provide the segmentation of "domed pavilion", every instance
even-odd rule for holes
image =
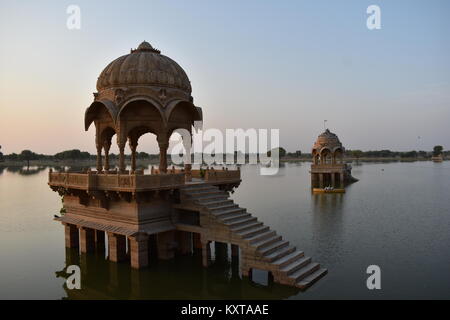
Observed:
[[[110,170],[109,157],[109,151],[114,134],[119,150],[119,172],[125,172],[125,149],[127,142],[131,151],[131,172],[136,171],[136,154],[139,138],[146,133],[155,133],[160,152],[160,172],[167,173],[167,151],[171,134],[177,129],[187,129],[190,133],[195,121],[202,121],[202,109],[194,105],[190,81],[184,70],[174,61],[144,41],[135,49],[109,63],[99,76],[97,82],[97,91],[94,95],[94,100],[85,113],[85,130],[88,130],[91,124],[95,125],[95,140],[97,152],[97,171],[101,172]],[[104,154],[104,160],[102,163],[102,150]]]
[[[312,150],[311,183],[313,188],[322,188],[326,187],[343,188],[346,183],[352,181],[353,179],[351,175],[351,166],[345,163],[343,158],[345,150],[337,135],[326,129],[323,133],[319,135],[313,146]]]

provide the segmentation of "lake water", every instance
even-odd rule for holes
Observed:
[[[63,226],[51,219],[61,209],[61,198],[47,186],[48,168],[0,168],[0,299],[122,298],[167,299],[255,299],[322,299],[413,299],[417,298],[450,299],[450,163],[414,162],[410,163],[366,163],[353,166],[353,175],[361,181],[348,186],[346,194],[312,195],[310,189],[309,163],[284,164],[277,176],[260,176],[257,166],[243,166],[242,171],[243,182],[232,196],[235,201],[319,263],[328,269],[329,273],[306,292],[276,284],[263,285],[240,277],[238,265],[218,256],[211,268],[201,268],[201,258],[197,255],[181,257],[165,262],[152,261],[150,267],[141,271],[131,270],[128,263],[115,264],[108,261],[103,253],[80,255],[75,250],[65,250]],[[82,273],[82,290],[68,290],[65,286],[65,267],[70,264],[80,264]],[[368,290],[366,286],[366,270],[369,265],[378,265],[381,269],[381,290]]]

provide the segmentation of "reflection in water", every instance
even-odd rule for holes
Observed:
[[[39,173],[47,169],[47,166],[29,166],[31,167],[23,166],[12,166],[4,167],[0,166],[0,174],[2,174],[3,170],[6,169],[6,171],[13,173],[17,173],[21,175],[34,175]]]
[[[319,254],[334,258],[335,262],[342,257],[341,250],[346,247],[343,244],[343,231],[345,211],[344,203],[346,194],[338,193],[331,193],[329,194],[312,194],[312,208],[313,216],[312,220],[313,232],[313,241],[319,243],[318,247],[323,249]],[[325,242],[327,246],[323,245]]]
[[[63,287],[67,295],[64,299],[217,299],[242,299],[250,297],[257,299],[274,299],[287,298],[298,293],[299,289],[293,288],[272,283],[268,286],[259,285],[246,278],[241,278],[238,259],[229,257],[228,250],[223,247],[216,246],[215,259],[209,268],[202,268],[201,253],[195,251],[192,255],[178,256],[173,260],[167,261],[151,261],[150,267],[139,270],[132,269],[128,262],[118,263],[110,262],[105,256],[103,251],[89,254],[80,254],[78,250],[66,248],[65,266],[63,270],[55,272],[56,276],[65,278],[69,276],[65,271],[69,265],[79,265],[81,270],[81,290],[68,290],[64,282]]]
[[[448,270],[450,255],[448,250],[450,218],[449,205],[450,183],[450,161],[437,164],[432,162],[363,164],[352,169],[360,182],[348,187],[345,194],[325,194],[311,195],[309,164],[288,164],[275,176],[261,176],[257,166],[242,166],[243,182],[232,198],[317,262],[329,270],[329,274],[305,292],[279,285],[260,286],[239,275],[239,265],[217,255],[211,267],[203,269],[200,255],[180,256],[171,261],[153,261],[150,267],[138,272],[131,269],[128,263],[110,264],[102,253],[80,256],[77,251],[68,250],[65,264],[64,234],[61,226],[53,221],[51,216],[61,208],[61,198],[47,186],[48,174],[45,170],[33,175],[20,175],[17,169],[8,170],[5,166],[0,177],[0,299],[57,299],[63,297],[82,299],[95,298],[146,298],[157,299],[206,298],[244,298],[307,299],[316,298],[339,299],[371,299],[375,298],[416,299],[448,299],[450,295],[450,274]],[[78,264],[83,271],[82,290],[66,290],[63,279],[55,277],[54,272],[60,270],[59,275],[65,277],[65,265]],[[366,267],[372,263],[382,266],[384,288],[376,292],[366,288]]]

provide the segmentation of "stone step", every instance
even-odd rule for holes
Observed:
[[[211,187],[212,186],[207,184],[201,183],[197,183],[195,184],[186,184],[183,188],[183,190],[190,190],[202,188],[209,187]]]
[[[295,280],[295,282],[298,282],[302,280],[308,276],[312,274],[320,268],[320,265],[317,263],[309,263],[301,268],[290,275],[288,276],[291,278]]]
[[[233,200],[229,199],[225,200],[209,201],[202,203],[202,205],[203,205],[210,209],[215,208],[216,208],[223,205],[230,204],[234,203]]]
[[[319,269],[311,274],[300,281],[299,280],[296,284],[296,286],[302,289],[305,289],[309,287],[319,280],[321,278],[326,275],[328,271],[324,268],[319,268]]]
[[[269,230],[269,227],[267,226],[262,225],[240,232],[238,232],[236,233],[244,239],[247,239],[255,235],[260,234],[264,232]]]
[[[251,214],[247,212],[239,212],[237,213],[225,216],[220,219],[223,223],[228,224],[232,222],[240,219],[247,218],[251,217]]]
[[[225,209],[237,208],[238,206],[237,204],[233,203],[229,204],[223,205],[217,207],[209,208],[212,213],[217,213],[215,212],[221,211]]]
[[[280,268],[280,271],[285,272],[286,272],[287,275],[290,275],[308,264],[311,263],[311,257],[304,257],[304,256],[300,258],[291,262],[290,264],[283,266],[285,267]]]
[[[279,259],[291,253],[297,249],[293,246],[288,246],[279,249],[272,253],[268,255],[263,257],[263,259],[271,263],[278,259]]]
[[[291,253],[274,261],[273,264],[278,266],[279,268],[283,268],[288,265],[294,261],[304,257],[304,252],[302,251],[296,250]]]
[[[274,234],[274,235],[268,238],[265,238],[256,242],[253,242],[251,245],[255,247],[257,248],[255,249],[260,249],[273,243],[277,241],[282,239],[283,238],[279,235]]]
[[[247,223],[242,225],[236,226],[234,228],[230,228],[233,232],[237,232],[238,233],[248,230],[253,229],[257,227],[261,226],[264,224],[261,222],[255,221],[251,221]]]
[[[226,200],[228,199],[228,195],[216,194],[212,194],[214,195],[206,195],[199,197],[197,197],[193,198],[193,200],[198,202],[201,204],[203,204],[203,202],[217,200]]]
[[[259,234],[253,236],[245,239],[247,242],[248,240],[251,246],[254,243],[256,243],[262,240],[270,238],[271,236],[275,236],[276,234],[276,232],[272,230],[269,230],[269,231]]]
[[[212,189],[216,189],[208,185],[194,185],[196,186],[191,186],[183,188],[184,191],[191,192],[195,192],[200,190],[204,190],[208,189],[208,190]]]
[[[231,214],[242,213],[246,212],[246,209],[241,208],[237,207],[232,209],[219,211],[218,212],[214,212],[213,215],[221,219],[225,217],[225,216],[229,216]]]
[[[224,222],[228,227],[232,228],[240,226],[250,222],[254,222],[257,221],[257,218],[250,215],[248,216],[240,217],[231,221],[224,221]]]
[[[214,189],[206,189],[208,190],[203,190],[192,192],[188,192],[186,193],[192,197],[198,197],[210,194],[221,194],[225,195],[226,193],[222,191]]]
[[[278,240],[280,241],[275,242],[270,245],[258,250],[263,256],[266,256],[289,245],[289,241],[282,240]]]

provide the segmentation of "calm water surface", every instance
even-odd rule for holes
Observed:
[[[266,286],[240,278],[238,265],[218,255],[213,265],[207,269],[201,268],[201,258],[195,255],[164,262],[152,261],[150,268],[138,272],[130,269],[127,263],[116,264],[108,262],[103,252],[81,256],[75,251],[65,249],[63,227],[51,218],[61,209],[61,199],[47,185],[48,168],[0,168],[0,299],[26,298],[37,299],[143,298],[147,299],[224,298],[310,299],[323,298],[335,299],[450,298],[450,163],[415,162],[353,165],[353,173],[360,181],[348,187],[346,195],[312,195],[310,191],[309,164],[288,164],[281,168],[278,176],[260,176],[257,166],[246,166],[242,168],[243,183],[232,196],[235,201],[329,270],[327,275],[306,292],[275,284]],[[80,264],[82,272],[82,290],[66,290],[64,269],[71,264]],[[373,264],[380,265],[382,273],[382,290],[369,291],[366,287],[366,267]]]

